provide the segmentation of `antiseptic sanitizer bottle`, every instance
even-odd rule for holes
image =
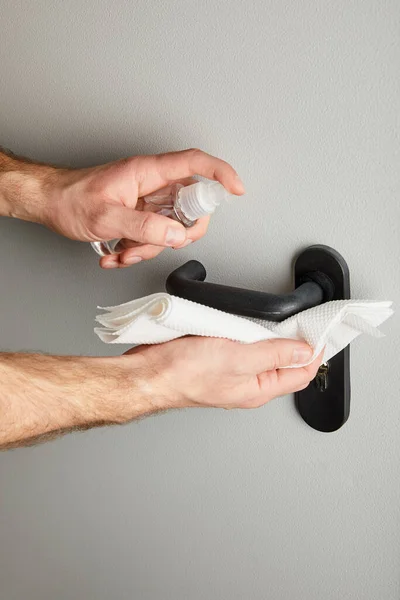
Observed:
[[[229,199],[230,195],[224,187],[220,183],[213,181],[200,181],[187,186],[180,184],[174,184],[144,197],[144,201],[150,205],[148,209],[181,222],[186,227],[192,227],[200,217],[212,214],[220,203],[224,200]],[[117,246],[120,240],[118,240],[92,242],[91,244],[95,251],[101,256],[109,255],[118,253]]]

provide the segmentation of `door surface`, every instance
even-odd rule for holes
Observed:
[[[192,257],[206,264],[212,280],[256,289],[283,292],[291,288],[291,262],[299,250],[315,242],[335,247],[349,263],[353,297],[399,301],[400,145],[400,5],[397,0],[313,1],[123,1],[0,0],[0,144],[31,158],[74,166],[97,164],[126,155],[198,147],[231,161],[248,188],[245,198],[219,210],[204,241],[178,252],[170,251],[153,261],[116,272],[101,271],[89,245],[65,240],[39,226],[0,218],[0,349],[68,354],[114,355],[127,349],[105,346],[92,334],[97,305],[111,305],[163,289],[167,273]],[[120,600],[235,599],[264,600],[396,600],[400,593],[400,491],[399,316],[384,325],[384,340],[359,339],[351,349],[352,403],[349,422],[335,434],[321,434],[309,428],[297,414],[292,397],[281,398],[256,411],[189,410],[171,412],[130,425],[71,435],[43,446],[7,452],[0,456],[0,596],[6,600]]]

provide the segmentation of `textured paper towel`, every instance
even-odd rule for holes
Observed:
[[[106,313],[99,315],[96,320],[104,327],[95,328],[95,332],[104,343],[139,344],[154,344],[169,341],[185,335],[191,335],[226,338],[245,343],[249,343],[274,338],[292,338],[306,341],[314,350],[314,359],[325,346],[324,361],[328,360],[338,353],[360,334],[365,333],[377,337],[382,336],[377,327],[392,315],[391,302],[383,302],[348,300],[329,302],[304,311],[280,323],[240,317],[164,293],[158,293],[116,306],[102,308]]]

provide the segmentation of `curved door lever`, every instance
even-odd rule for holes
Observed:
[[[203,265],[195,260],[191,260],[172,272],[167,279],[166,288],[169,293],[202,304],[233,314],[273,321],[281,321],[300,312],[329,300],[333,297],[334,290],[333,285],[329,278],[321,272],[311,272],[304,275],[300,284],[293,292],[279,295],[205,282],[206,276],[206,271]]]

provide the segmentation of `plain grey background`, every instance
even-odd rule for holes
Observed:
[[[102,272],[89,245],[69,241],[32,224],[0,219],[1,283],[0,343],[2,350],[33,350],[53,353],[105,355],[126,349],[104,346],[92,333],[97,304],[114,304],[163,289],[166,274],[191,257],[205,262],[211,280],[277,292],[291,289],[291,264],[297,252],[311,242],[332,245],[347,258],[351,271],[353,297],[399,300],[400,6],[398,0],[285,1],[107,0],[0,0],[0,144],[32,158],[76,166],[95,164],[135,153],[157,152],[197,146],[231,161],[247,186],[247,197],[216,213],[206,239],[182,252],[168,251],[155,261],[117,272]],[[173,412],[131,425],[72,435],[40,447],[11,451],[0,456],[0,595],[3,600],[213,599],[396,600],[400,593],[400,494],[399,315],[383,327],[385,340],[359,339],[352,349],[352,407],[349,422],[336,434],[323,435],[308,428],[297,414],[291,397],[277,400],[257,411],[196,410]]]

